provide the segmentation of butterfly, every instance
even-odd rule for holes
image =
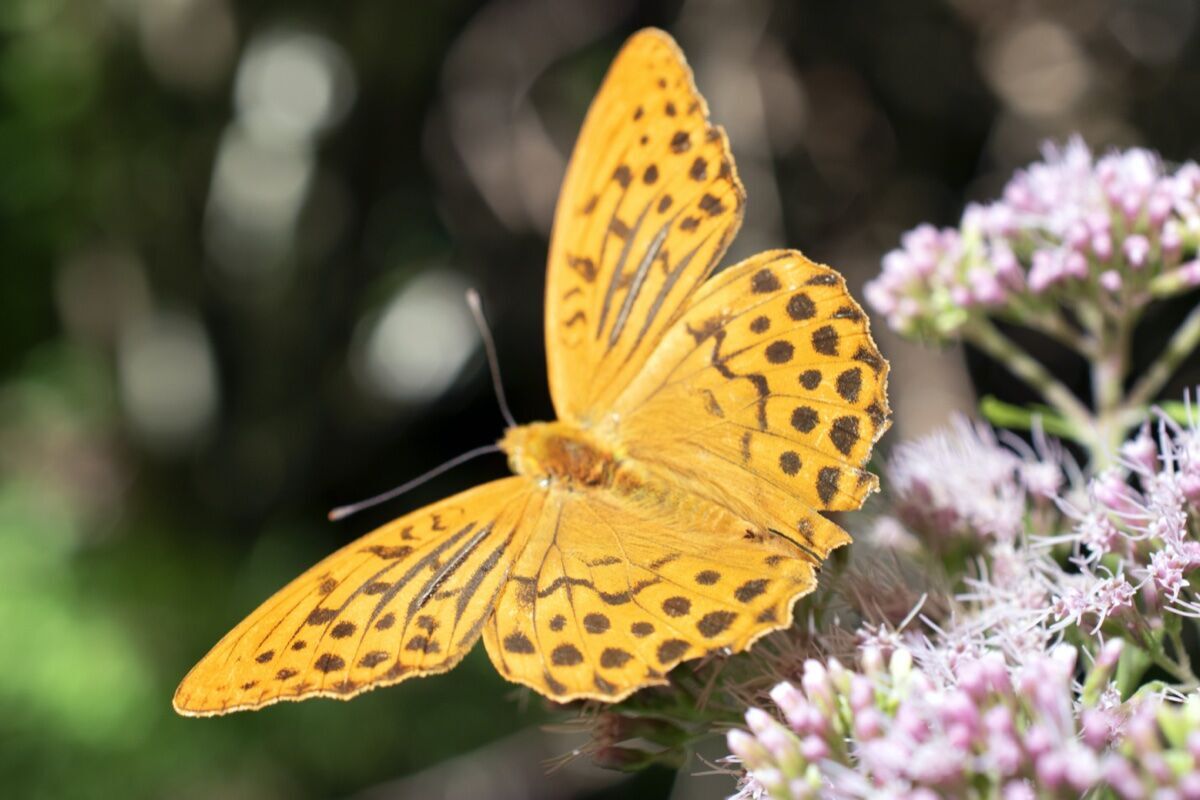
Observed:
[[[173,699],[181,715],[213,715],[317,696],[349,698],[366,690],[452,669],[481,638],[498,673],[555,701],[617,701],[644,687],[666,684],[668,672],[683,660],[748,649],[762,635],[791,625],[793,602],[814,590],[820,563],[850,536],[819,512],[858,509],[878,482],[863,466],[890,420],[885,389],[888,367],[871,338],[867,319],[837,272],[789,249],[766,252],[713,274],[741,222],[745,197],[723,129],[713,126],[680,49],[666,33],[649,28],[632,36],[619,52],[588,112],[560,193],[548,259],[545,331],[550,389],[558,420],[508,428],[500,443],[514,473],[405,515],[342,548],[284,587],[223,638],[185,677]]]

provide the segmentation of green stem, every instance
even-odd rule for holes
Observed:
[[[1153,663],[1171,675],[1174,680],[1181,684],[1193,684],[1198,680],[1190,668],[1167,656],[1160,646],[1149,651]]]
[[[1195,284],[1192,275],[1187,268],[1181,267],[1161,274],[1151,281],[1148,287],[1150,293],[1153,297],[1160,298],[1170,297],[1194,288]]]
[[[1176,677],[1184,682],[1193,683],[1197,682],[1197,677],[1192,670],[1190,660],[1181,635],[1179,629],[1170,629],[1167,634],[1172,644],[1175,656],[1174,661],[1176,665]]]
[[[1015,375],[1042,394],[1046,401],[1053,406],[1078,429],[1079,436],[1093,442],[1096,434],[1095,419],[1089,409],[1062,383],[1051,375],[1045,367],[1015,345],[985,318],[979,317],[963,329],[964,338],[1003,364]]]
[[[1140,378],[1131,390],[1125,403],[1126,407],[1136,409],[1150,404],[1182,363],[1200,344],[1200,304],[1188,316],[1172,336],[1162,353]]]
[[[1089,335],[1067,321],[1057,310],[1036,308],[1029,304],[1026,308],[1018,307],[1016,314],[1012,316],[1011,321],[1031,327],[1088,359],[1096,358],[1098,350],[1096,341]]]
[[[1115,455],[1123,439],[1127,424],[1123,413],[1124,383],[1127,376],[1132,322],[1129,318],[1110,319],[1104,324],[1098,351],[1092,361],[1091,372],[1092,385],[1096,408],[1096,425],[1100,450],[1093,454],[1095,467],[1101,468],[1107,465]]]

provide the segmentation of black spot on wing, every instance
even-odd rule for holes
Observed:
[[[660,644],[657,650],[657,656],[660,662],[665,665],[676,660],[686,653],[690,646],[688,642],[678,639],[667,639]]]
[[[883,361],[879,353],[870,348],[865,345],[861,345],[854,354],[853,358],[866,364],[877,374],[883,367]]]
[[[780,287],[780,283],[774,272],[769,269],[764,268],[755,273],[751,279],[751,289],[753,293],[758,294],[768,293],[778,291]]]
[[[557,666],[573,666],[583,662],[583,656],[579,649],[572,644],[568,643],[564,643],[555,647],[551,654],[551,663]]]
[[[811,407],[807,406],[801,406],[794,409],[791,418],[791,424],[794,429],[802,433],[809,433],[816,427],[819,422],[819,416],[817,411]]]
[[[608,669],[614,669],[621,668],[633,658],[632,654],[622,648],[612,647],[608,647],[603,650],[600,657],[600,667]]]
[[[818,495],[822,503],[828,506],[831,501],[838,490],[840,479],[840,470],[835,467],[823,467],[819,472],[816,485]]]
[[[347,638],[355,633],[357,627],[353,622],[343,621],[333,627],[330,633],[330,637],[337,639]]]
[[[503,641],[503,647],[506,652],[517,654],[531,654],[536,651],[532,642],[524,633],[517,631],[506,636]]]
[[[789,362],[792,358],[794,354],[794,347],[789,341],[783,340],[779,340],[769,344],[765,350],[765,354],[768,361],[773,364],[780,364]]]
[[[688,598],[681,596],[674,596],[663,601],[662,606],[663,611],[669,616],[674,617],[686,616],[691,610],[691,602]]]
[[[816,309],[815,305],[809,296],[803,292],[799,292],[791,297],[786,307],[788,315],[795,321],[802,321],[810,319],[814,317],[816,313]]]
[[[862,386],[862,374],[859,368],[855,367],[846,370],[839,374],[837,378],[836,387],[838,393],[843,399],[852,404],[857,402]]]
[[[736,619],[738,615],[734,612],[720,610],[707,613],[697,622],[697,629],[701,635],[707,638],[712,638],[727,630]]]
[[[834,420],[830,430],[830,437],[839,451],[844,455],[849,455],[860,438],[859,419],[853,416],[843,416]]]
[[[811,340],[814,350],[822,355],[833,356],[837,356],[838,352],[839,336],[836,330],[831,326],[826,325],[813,332]]]
[[[345,660],[336,654],[328,653],[324,653],[315,660],[314,664],[315,668],[322,672],[327,673],[343,669],[345,666]]]
[[[764,593],[769,582],[767,579],[753,579],[745,582],[736,589],[734,595],[738,602],[747,603]]]

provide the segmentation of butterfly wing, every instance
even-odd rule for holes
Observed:
[[[815,564],[801,549],[785,539],[752,530],[749,522],[717,504],[684,493],[648,473],[636,490],[621,494],[551,490],[539,520],[484,630],[485,647],[500,674],[559,702],[585,698],[614,702],[645,686],[666,684],[666,673],[681,661],[726,649],[743,650],[764,633],[791,624],[793,600],[815,587]]]
[[[817,512],[858,509],[878,482],[864,467],[874,443],[889,424],[886,384],[888,367],[871,338],[868,320],[835,270],[813,263],[798,252],[781,250],[760,254],[713,277],[695,296],[642,371],[613,406],[620,419],[620,436],[630,457],[665,470],[683,486],[764,527],[793,538],[820,559],[850,538]]]
[[[548,261],[545,332],[551,393],[559,420],[584,421],[607,410],[616,394],[640,369],[646,357],[686,301],[717,264],[740,225],[744,198],[724,131],[709,124],[706,103],[696,89],[682,54],[668,34],[648,29],[633,36],[620,51],[589,110],[560,192]]]
[[[537,520],[544,497],[527,479],[515,477],[489,483],[399,518],[334,553],[274,595],[219,642],[187,675],[175,693],[174,708],[183,715],[206,716],[316,696],[348,698],[366,690],[418,676],[446,672],[460,661],[477,639],[529,531],[528,520]]]

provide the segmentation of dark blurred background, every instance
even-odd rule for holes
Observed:
[[[1037,156],[1040,140],[1080,131],[1097,148],[1143,143],[1178,161],[1199,155],[1197,6],[1188,0],[745,2],[326,2],[322,0],[2,0],[0,21],[0,793],[14,797],[723,797],[732,781],[659,768],[630,779],[577,762],[545,779],[543,762],[583,742],[542,728],[562,716],[498,678],[480,649],[453,673],[371,693],[348,704],[319,700],[214,720],[179,719],[169,708],[174,685],[207,648],[271,592],[329,551],[402,511],[504,472],[500,457],[463,467],[402,499],[337,525],[323,520],[328,507],[382,491],[502,432],[463,289],[478,286],[489,310],[514,411],[522,422],[550,415],[541,340],[544,250],[562,170],[589,100],[622,39],[643,25],[663,26],[681,41],[718,122],[727,127],[749,198],[747,222],[730,258],[789,244],[844,270],[857,292],[902,231],[924,220],[953,225],[966,199],[994,195],[1013,168]],[[960,352],[926,353],[880,334],[893,371],[899,437],[924,430],[982,390],[1020,394],[1004,372],[976,362],[973,389]]]

